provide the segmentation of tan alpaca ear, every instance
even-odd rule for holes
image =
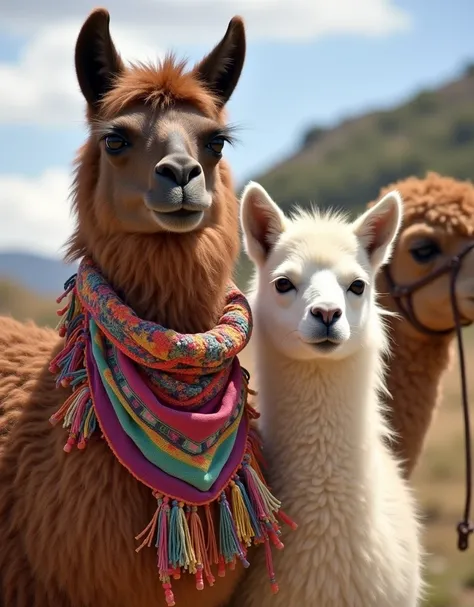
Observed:
[[[217,45],[194,69],[195,74],[211,92],[216,95],[220,106],[224,106],[230,98],[240,78],[246,54],[246,40],[244,23],[241,17],[237,16],[230,21],[225,35]]]
[[[403,215],[403,203],[401,195],[396,189],[387,194],[376,204],[357,219],[353,224],[353,231],[360,240],[368,255],[371,264],[375,270],[389,261],[391,256],[395,240],[401,227]]]
[[[249,182],[245,188],[241,197],[240,220],[243,233],[245,249],[248,255],[255,263],[260,264],[264,263],[278,238],[285,229],[286,221],[284,214],[262,186],[254,182]]]
[[[89,105],[95,109],[104,95],[112,88],[114,78],[124,70],[124,65],[114,45],[109,31],[110,15],[106,9],[100,8],[92,11],[82,26],[76,43],[75,56],[76,73],[79,85],[84,96]]]

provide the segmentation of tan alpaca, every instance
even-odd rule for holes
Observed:
[[[405,474],[410,477],[422,452],[424,441],[433,418],[434,410],[442,395],[442,381],[452,359],[454,331],[453,316],[449,294],[449,274],[447,273],[416,291],[412,299],[416,317],[423,326],[432,331],[448,331],[447,334],[428,334],[416,327],[404,316],[389,319],[390,335],[393,341],[387,373],[387,385],[392,398],[388,400],[390,421],[397,435],[394,443],[396,451],[402,458]],[[424,178],[411,177],[389,185],[381,190],[380,197],[394,189],[400,191],[404,201],[404,216],[402,228],[395,244],[393,255],[388,268],[396,284],[409,286],[437,270],[474,241],[474,185],[470,182],[457,180],[431,172]],[[457,299],[464,323],[472,323],[474,319],[474,249],[464,257],[456,283]],[[381,295],[380,302],[386,309],[401,313],[390,293],[386,276],[382,271],[377,278],[377,288]]]
[[[285,549],[276,553],[272,565],[259,553],[242,589],[237,593],[233,603],[242,607],[298,606],[331,607],[417,607],[422,591],[419,534],[412,495],[386,442],[389,431],[384,422],[380,399],[384,389],[382,356],[388,349],[381,308],[375,302],[374,281],[379,268],[390,256],[392,243],[399,229],[402,214],[401,199],[394,191],[352,224],[339,217],[300,212],[287,219],[259,185],[249,183],[242,197],[241,217],[246,249],[257,268],[251,297],[254,320],[254,356],[259,392],[260,426],[269,463],[272,487],[283,496],[290,515],[298,521],[299,529],[285,538]],[[281,587],[277,596],[268,596],[260,574],[268,565]]]
[[[221,42],[190,73],[171,56],[158,66],[124,66],[109,35],[109,14],[104,10],[95,10],[86,21],[76,43],[76,68],[79,85],[87,102],[89,135],[77,158],[72,204],[78,221],[68,247],[68,259],[77,259],[86,254],[92,257],[115,288],[139,316],[182,332],[208,331],[221,315],[225,292],[239,249],[238,210],[229,169],[221,156],[231,135],[226,125],[224,107],[238,82],[245,56],[245,35],[242,20],[234,18]],[[70,391],[56,388],[48,364],[62,346],[54,332],[2,318],[0,327],[0,604],[5,607],[148,607],[166,604],[156,568],[156,552],[147,548],[137,554],[135,536],[148,523],[156,505],[150,491],[138,482],[119,464],[104,441],[92,439],[85,450],[64,454],[65,432],[60,426],[52,428],[48,420],[64,401]],[[238,582],[243,568],[239,567],[199,593],[193,576],[187,575],[174,582],[176,605],[221,606]]]

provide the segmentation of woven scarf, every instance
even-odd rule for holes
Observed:
[[[58,301],[68,297],[68,304],[60,311],[59,334],[65,338],[64,348],[51,362],[50,371],[56,375],[56,386],[71,387],[71,395],[50,419],[53,426],[61,421],[69,434],[63,450],[70,452],[74,446],[83,450],[93,435],[104,438],[118,461],[139,481],[150,488],[158,504],[150,524],[135,538],[142,541],[137,550],[155,544],[158,568],[168,606],[175,605],[170,579],[178,579],[183,571],[196,575],[196,589],[204,588],[204,577],[211,586],[215,581],[211,566],[217,564],[219,577],[225,575],[226,567],[234,568],[238,558],[247,568],[246,551],[251,544],[264,543],[272,591],[278,591],[271,559],[271,545],[282,549],[280,521],[295,529],[295,525],[281,510],[280,503],[269,490],[262,473],[262,459],[258,437],[249,422],[258,415],[247,401],[249,375],[240,365],[237,356],[249,341],[252,328],[251,312],[245,296],[232,284],[227,289],[224,311],[216,327],[204,333],[182,334],[138,317],[117,295],[91,259],[84,257],[76,273],[65,283],[65,291]]]

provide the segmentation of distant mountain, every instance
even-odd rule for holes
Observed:
[[[0,251],[0,279],[6,279],[40,295],[45,296],[56,297],[62,292],[63,284],[76,270],[76,265],[67,265],[59,259],[17,251]]]
[[[421,91],[406,103],[385,111],[375,111],[345,120],[332,129],[314,125],[303,134],[298,151],[262,174],[251,177],[260,182],[283,208],[290,208],[295,202],[305,205],[312,202],[322,206],[334,206],[358,213],[370,201],[376,198],[381,187],[399,179],[414,175],[423,177],[429,169],[461,179],[474,179],[474,64],[470,64],[460,77],[436,89]]]
[[[12,280],[4,278],[0,278],[0,315],[12,316],[20,321],[33,320],[40,325],[46,325],[54,328],[57,324],[59,319],[56,312],[59,306],[56,304],[54,296],[45,296],[39,295],[31,290],[24,287]]]

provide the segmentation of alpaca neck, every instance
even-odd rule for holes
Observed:
[[[392,427],[402,439],[395,439],[396,451],[404,462],[405,475],[410,475],[422,451],[425,438],[431,423],[435,408],[442,396],[442,382],[451,358],[452,348],[452,336],[431,336],[423,335],[413,329],[405,319],[390,319],[390,334],[392,346],[387,375],[387,386],[392,398],[389,409],[389,419]]]
[[[262,431],[268,460],[271,464],[272,474],[271,482],[286,499],[290,499],[293,486],[301,486],[303,480],[310,486],[317,482],[323,488],[334,489],[334,483],[343,482],[346,496],[353,489],[358,492],[365,484],[364,479],[370,474],[372,447],[377,441],[381,430],[376,401],[378,354],[369,348],[347,359],[340,361],[296,362],[285,358],[267,344],[260,343],[257,336],[258,381]],[[284,486],[279,487],[279,470],[285,470]]]
[[[402,316],[389,320],[389,333],[392,346],[386,375],[387,387],[393,398],[389,401],[388,418],[392,428],[400,438],[395,437],[394,448],[403,461],[403,467],[406,477],[410,476],[422,451],[425,438],[431,423],[434,411],[442,396],[442,380],[451,360],[453,335],[429,335],[421,332]],[[394,300],[389,294],[389,287],[383,274],[380,274],[377,285],[378,291],[384,294],[380,299],[381,305],[386,309],[399,314],[399,310]]]

